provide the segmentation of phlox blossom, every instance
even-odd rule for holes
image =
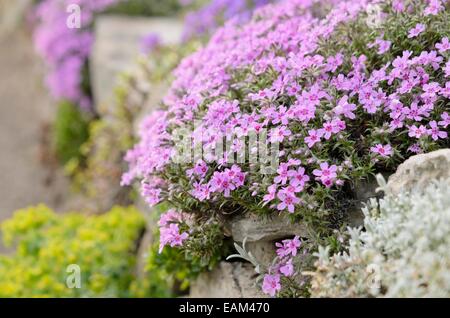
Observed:
[[[262,289],[264,293],[273,297],[275,296],[277,292],[281,290],[280,277],[280,275],[276,274],[275,275],[265,274],[263,282]]]
[[[429,128],[428,133],[432,138],[435,141],[439,139],[439,138],[444,139],[448,137],[448,133],[445,131],[441,131],[438,126],[438,124],[436,121],[432,121],[429,123],[430,129]]]
[[[287,209],[290,213],[294,213],[295,209],[295,205],[299,203],[300,199],[295,196],[296,195],[289,191],[279,191],[277,196],[278,198],[281,202],[277,205],[277,209],[281,211]]]
[[[414,28],[410,29],[408,34],[408,38],[412,38],[416,37],[420,34],[425,31],[426,28],[424,24],[418,23]]]
[[[334,165],[329,166],[328,162],[324,162],[320,164],[320,169],[314,169],[313,173],[322,183],[328,187],[330,187],[337,176],[337,167],[338,166]]]
[[[392,155],[393,152],[392,149],[391,145],[387,144],[387,145],[378,144],[373,147],[371,147],[371,152],[372,152],[381,156],[382,157],[386,158]]]

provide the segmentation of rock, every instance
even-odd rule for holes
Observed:
[[[234,241],[241,242],[247,237],[247,242],[268,241],[274,241],[297,235],[304,237],[309,237],[305,226],[300,223],[292,223],[287,217],[279,215],[274,215],[264,219],[262,217],[252,214],[247,214],[245,215],[236,217],[230,221],[229,228]]]
[[[33,0],[13,0],[15,1],[7,0],[0,0],[0,37],[6,36],[10,34],[14,29],[16,29],[23,20],[25,16],[27,11],[31,6],[33,4]]]
[[[94,99],[97,107],[101,109],[105,105],[113,104],[113,90],[117,83],[119,74],[128,70],[133,67],[140,53],[140,45],[142,37],[151,33],[155,33],[159,35],[164,44],[175,44],[180,40],[182,32],[182,24],[179,20],[172,18],[156,18],[132,17],[112,15],[100,15],[95,22],[95,43],[91,55],[90,64]]]
[[[256,242],[246,242],[246,250],[252,254],[259,264],[269,268],[273,261],[276,256],[276,250],[275,241],[260,241]]]
[[[201,274],[191,285],[190,294],[190,298],[259,298],[266,297],[260,290],[256,283],[256,274],[252,265],[248,264],[238,263],[221,262],[213,271]]]
[[[383,195],[380,193],[376,193],[376,191],[378,184],[375,177],[369,177],[369,179],[359,180],[354,183],[354,195],[355,199],[346,213],[344,220],[346,224],[352,227],[358,227],[364,225],[364,216],[362,212],[362,209],[365,203],[369,201],[372,198],[379,198]],[[383,173],[384,177],[386,178],[390,175]]]
[[[425,154],[421,154],[411,157],[399,166],[395,174],[389,177],[388,186],[388,190],[395,195],[406,191],[410,191],[414,188],[423,188],[428,185],[431,181],[441,179],[450,179],[450,149],[442,149],[440,150]]]

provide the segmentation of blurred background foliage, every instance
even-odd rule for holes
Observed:
[[[151,289],[141,290],[144,284],[135,280],[134,266],[136,262],[135,253],[139,239],[145,228],[145,220],[141,213],[132,207],[126,208],[117,207],[102,215],[85,215],[78,213],[59,215],[42,205],[15,212],[13,218],[4,222],[1,227],[4,243],[9,246],[14,245],[16,251],[10,256],[0,256],[0,297],[108,297],[159,296],[159,289],[153,289],[156,294],[150,294]],[[81,269],[81,288],[66,288],[67,266],[76,263]],[[160,280],[157,286],[163,286]]]
[[[88,114],[75,105],[67,101],[65,101],[59,103],[59,104],[52,131],[54,149],[57,157],[62,164],[67,164],[72,161],[74,161],[82,165],[85,159],[80,148],[89,139],[89,114]]]
[[[122,14],[127,15],[152,16],[162,16],[171,15],[177,13],[181,8],[179,0],[129,0],[120,2],[113,7],[107,10],[106,13]]]
[[[157,208],[148,220],[143,212],[134,207],[124,207],[134,202],[139,205],[134,189],[120,187],[120,178],[125,169],[123,159],[124,154],[136,141],[137,124],[142,115],[159,105],[167,87],[173,79],[172,72],[182,59],[198,49],[212,31],[224,21],[223,12],[232,1],[202,0],[185,1],[173,0],[126,0],[106,9],[103,13],[137,16],[188,16],[198,22],[194,25],[186,18],[187,27],[198,32],[194,37],[192,33],[177,45],[158,45],[149,53],[137,58],[135,70],[122,75],[120,84],[115,91],[115,104],[102,114],[95,109],[88,110],[66,99],[56,99],[57,107],[51,132],[51,150],[64,168],[71,181],[73,189],[83,198],[84,208],[79,211],[61,215],[44,205],[35,206],[15,212],[13,217],[4,222],[0,228],[5,244],[14,250],[9,254],[0,254],[0,297],[172,297],[188,293],[190,281],[204,271],[212,268],[230,251],[222,246],[223,240],[222,234],[214,225],[205,230],[206,236],[193,236],[191,252],[179,249],[167,247],[159,254],[157,219],[166,209],[163,205]],[[74,263],[81,267],[82,289],[71,289],[66,286],[67,266]],[[81,69],[81,90],[88,98],[92,98],[88,58]],[[139,252],[145,230],[150,238],[150,244],[144,247],[143,254]],[[143,273],[138,273],[140,258],[144,261]],[[211,21],[204,21],[204,16],[210,16]],[[89,201],[94,202],[93,207],[88,205]]]

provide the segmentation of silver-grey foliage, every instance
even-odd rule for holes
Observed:
[[[317,254],[318,259],[316,263],[317,269],[313,276],[311,293],[313,297],[450,297],[450,193],[449,180],[434,183],[424,189],[394,196],[385,192],[385,197],[378,202],[374,200],[370,201],[364,209],[364,230],[353,228],[349,229],[350,238],[347,251],[330,257],[328,248],[321,248]],[[380,179],[380,188],[386,192],[386,182]]]

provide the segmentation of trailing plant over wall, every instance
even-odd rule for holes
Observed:
[[[330,256],[330,248],[320,248],[317,254],[316,271],[310,274],[313,276],[311,292],[313,297],[450,297],[450,279],[448,273],[450,266],[450,253],[448,247],[450,243],[450,190],[447,179],[433,184],[425,189],[417,189],[411,193],[402,193],[396,197],[387,192],[385,198],[377,202],[372,199],[364,210],[364,231],[359,228],[349,228],[350,238],[344,252]],[[386,192],[385,181],[381,180],[380,186]]]
[[[287,0],[277,5],[268,5],[258,10],[250,22],[241,26],[231,23],[218,30],[206,46],[183,60],[174,73],[175,80],[164,101],[165,108],[151,114],[143,121],[140,131],[141,142],[125,156],[131,170],[123,176],[122,183],[126,185],[137,179],[141,181],[141,193],[151,207],[164,200],[183,213],[194,214],[200,223],[213,217],[220,219],[231,213],[250,212],[260,214],[282,213],[307,223],[319,234],[330,234],[329,225],[337,226],[352,198],[354,183],[379,171],[394,171],[398,164],[415,153],[429,151],[448,146],[449,104],[449,4],[438,1],[338,1],[324,2]],[[237,163],[235,155],[248,152],[248,136],[267,131],[267,140],[259,141],[258,146],[263,148],[279,143],[279,168],[268,174],[260,173],[259,164],[249,163],[249,154]],[[201,148],[207,156],[182,162],[175,156],[181,143],[176,132],[184,128],[184,140],[189,140],[188,149]],[[224,157],[218,150],[228,143]]]
[[[146,270],[150,273],[157,271],[163,273],[162,275],[174,286],[179,286],[178,294],[186,293],[191,281],[196,278],[199,274],[205,271],[211,270],[230,253],[231,249],[230,241],[223,241],[223,234],[220,225],[213,220],[200,224],[192,222],[189,215],[184,214],[172,209],[168,210],[159,206],[156,211],[166,211],[159,214],[158,228],[154,230],[155,243],[151,247],[147,259],[147,265]]]
[[[126,208],[116,207],[104,215],[92,216],[77,214],[58,215],[48,208],[42,205],[15,212],[14,217],[4,222],[1,226],[4,241],[7,246],[15,246],[16,252],[10,256],[0,256],[0,297],[119,297],[170,296],[170,288],[156,271],[151,277],[152,281],[136,281],[134,270],[136,259],[135,254],[140,237],[145,227],[145,219],[134,207]],[[68,276],[67,267],[72,264],[78,265],[81,271],[81,288],[67,288],[66,281]]]

